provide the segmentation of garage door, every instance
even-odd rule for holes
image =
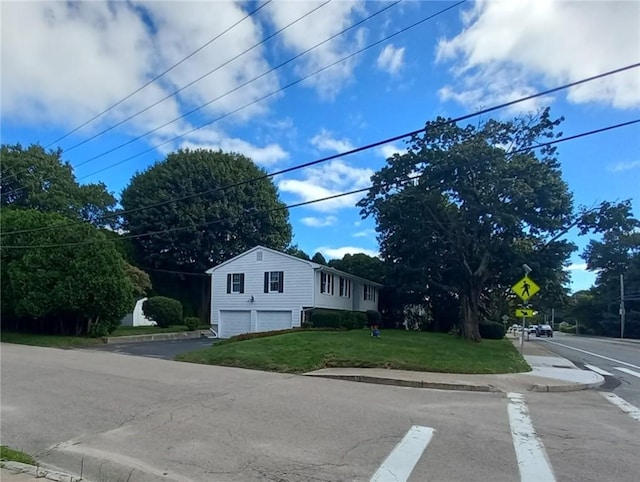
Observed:
[[[236,335],[251,332],[251,311],[221,311],[220,314],[220,324],[219,322],[220,332],[219,336],[222,338],[229,338]]]
[[[261,332],[266,331],[289,329],[292,328],[292,311],[257,311],[257,330]]]

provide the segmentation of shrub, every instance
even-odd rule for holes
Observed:
[[[184,323],[187,327],[188,330],[193,331],[197,330],[197,329],[200,324],[200,318],[196,317],[185,317],[184,322]]]
[[[311,325],[315,328],[324,328],[345,329],[349,330],[362,328],[366,325],[367,319],[366,314],[361,312],[330,310],[314,310],[311,315]]]
[[[157,296],[150,298],[143,303],[143,312],[145,316],[154,321],[159,327],[164,328],[174,325],[182,324],[183,318],[182,306],[179,300],[161,296]]]
[[[564,333],[568,333],[575,334],[576,332],[576,326],[574,325],[569,325],[561,324],[560,327],[560,331]]]
[[[493,322],[483,322],[485,323],[480,323],[479,328],[480,336],[485,339],[500,339],[504,338],[504,328],[502,324]]]
[[[382,318],[380,313],[376,310],[367,310],[366,315],[367,321],[367,325],[370,326],[376,325],[379,326],[381,325]]]

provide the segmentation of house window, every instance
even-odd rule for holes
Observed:
[[[340,297],[344,297],[349,298],[351,297],[351,280],[344,278],[340,277],[339,288]]]
[[[232,274],[227,274],[227,293],[244,293],[244,280],[245,278],[244,273],[234,273]]]
[[[263,259],[263,253],[260,251],[259,250],[256,254],[256,260],[258,261],[262,261]]]
[[[376,297],[376,289],[373,287],[369,285],[364,285],[364,301],[374,301],[375,303]]]
[[[326,294],[333,295],[334,291],[334,276],[323,272],[321,272],[321,281],[320,292]]]
[[[264,293],[280,293],[284,292],[284,271],[277,271],[275,272],[264,272]]]

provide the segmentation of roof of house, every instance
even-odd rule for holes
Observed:
[[[373,286],[382,287],[382,284],[356,276],[352,274],[345,272],[307,260],[279,251],[273,249],[258,245],[222,263],[207,270],[206,273],[212,275],[214,271],[218,270],[220,268],[229,264],[237,259],[260,249],[295,260],[296,261],[304,263],[310,266],[315,270],[323,271],[328,273],[335,274],[357,280]]]

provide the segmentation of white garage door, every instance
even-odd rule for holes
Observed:
[[[292,311],[257,311],[257,331],[263,332],[267,331],[288,329],[292,328]]]
[[[220,321],[219,326],[220,332],[219,336],[222,338],[229,338],[236,335],[251,332],[251,311],[220,311]]]

